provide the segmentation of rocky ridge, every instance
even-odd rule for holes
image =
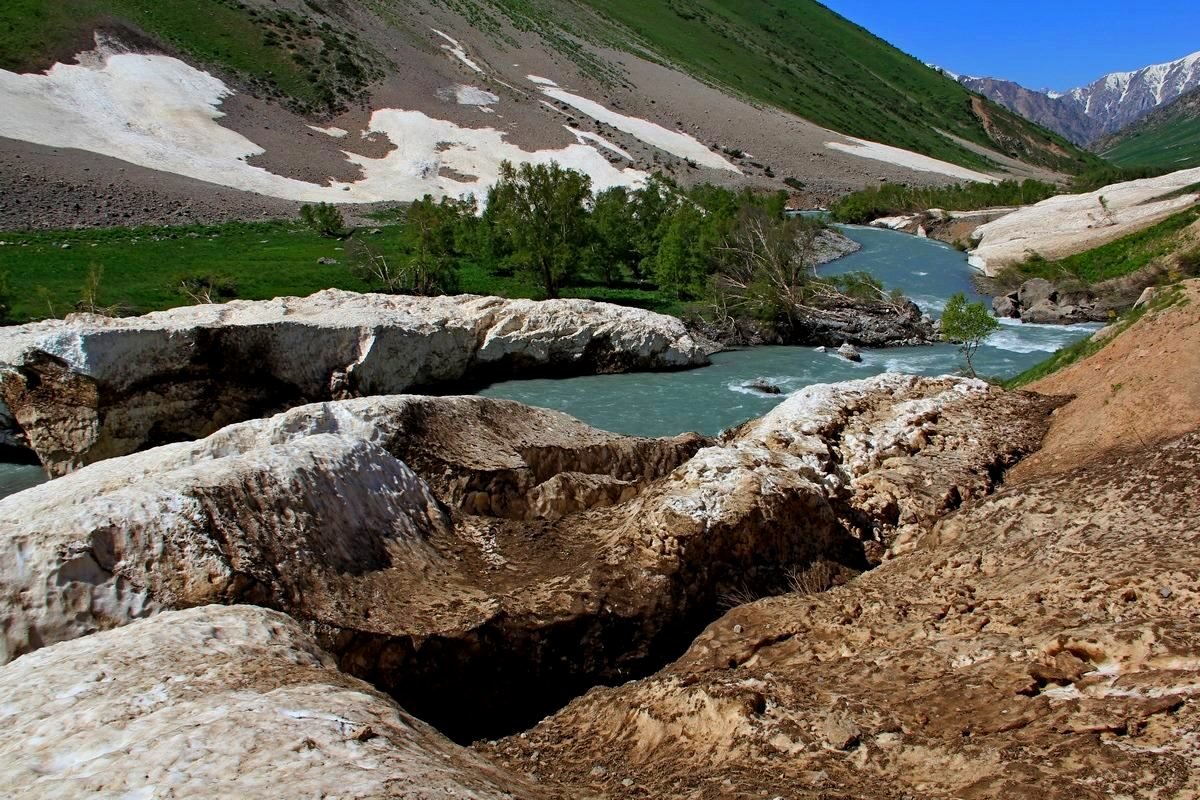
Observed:
[[[684,368],[705,364],[715,345],[694,339],[677,319],[645,311],[584,300],[531,301],[469,296],[425,298],[359,294],[328,289],[308,297],[185,307],[129,319],[81,315],[6,329],[0,348],[0,418],[7,441],[22,440],[54,475],[89,463],[167,442],[203,437],[226,425],[304,403],[342,397],[403,392],[425,387],[483,383],[498,376],[597,373],[631,370]]]
[[[939,522],[915,549],[848,584],[820,594],[807,590],[738,607],[709,628],[680,661],[652,678],[615,688],[594,690],[533,730],[482,750],[504,765],[535,775],[542,785],[578,786],[608,798],[658,797],[933,798],[1187,798],[1200,791],[1195,732],[1200,716],[1196,698],[1200,575],[1194,555],[1200,506],[1193,479],[1200,467],[1200,436],[1194,433],[1144,450],[1115,455],[978,500]]]

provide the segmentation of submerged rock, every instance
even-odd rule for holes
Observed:
[[[778,395],[782,394],[782,388],[764,379],[758,379],[746,384],[747,387],[765,394],[774,395]]]
[[[862,356],[859,350],[849,343],[843,343],[837,350],[838,355],[847,360],[854,362],[862,362]]]
[[[308,297],[185,307],[129,319],[83,315],[6,329],[0,344],[0,396],[12,416],[4,435],[24,439],[52,474],[159,444],[206,436],[224,425],[312,401],[362,395],[392,394],[440,384],[479,383],[501,376],[593,373],[680,368],[703,365],[715,346],[693,338],[678,319],[637,309],[581,300],[532,301],[468,296],[427,298],[361,294],[328,289]]]
[[[338,672],[334,661],[296,622],[281,613],[251,606],[208,606],[168,613],[115,630],[42,649],[0,669],[0,773],[8,798],[95,796],[116,797],[331,797],[502,800],[549,797],[525,780],[456,745],[368,685]]]

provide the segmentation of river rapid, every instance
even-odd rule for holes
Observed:
[[[956,374],[962,367],[957,347],[945,344],[921,347],[862,350],[862,363],[852,363],[831,352],[821,353],[810,347],[761,347],[718,353],[712,357],[713,366],[684,372],[632,374],[502,382],[490,386],[479,394],[563,411],[594,426],[619,433],[644,436],[661,436],[693,431],[711,435],[765,413],[786,398],[786,394],[813,384],[851,380],[888,372],[928,375]],[[938,318],[948,298],[960,290],[973,300],[991,301],[974,291],[973,272],[964,254],[945,244],[897,232],[856,226],[843,226],[841,231],[862,245],[861,250],[821,268],[825,275],[867,270],[889,289],[897,288],[913,299],[926,313]],[[1051,353],[1099,329],[1099,325],[1058,326],[1021,324],[1018,320],[1001,320],[1001,327],[979,350],[974,360],[979,374],[1008,379],[1047,358]],[[767,395],[747,386],[758,379],[780,387],[782,395]]]

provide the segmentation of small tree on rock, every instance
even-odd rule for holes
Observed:
[[[980,345],[999,327],[999,323],[990,313],[982,302],[969,303],[964,294],[960,292],[952,296],[947,303],[941,319],[941,335],[944,341],[958,344],[966,363],[966,369],[971,377],[977,377],[973,364],[973,358]]]

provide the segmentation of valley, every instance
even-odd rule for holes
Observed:
[[[12,798],[346,797],[427,800],[1024,800],[1190,800],[1200,795],[1200,169],[1193,163],[1197,55],[1109,75],[1065,93],[947,73],[875,34],[876,27],[1001,54],[1014,44],[977,27],[936,35],[971,8],[834,10],[813,0],[13,0],[0,11],[0,778]],[[1035,10],[1021,35],[1071,36],[1105,21]],[[1064,67],[1065,42],[1038,55],[1042,68]]]

